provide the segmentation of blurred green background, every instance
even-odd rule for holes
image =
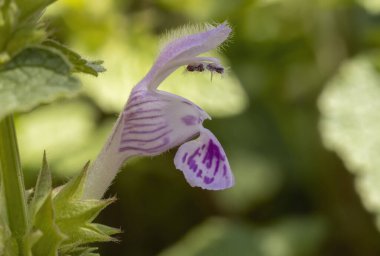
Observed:
[[[131,89],[149,69],[157,55],[159,39],[165,31],[187,24],[229,21],[235,33],[223,51],[215,53],[229,69],[223,77],[215,76],[211,82],[209,74],[187,74],[180,70],[167,80],[161,88],[188,98],[203,107],[214,119],[205,123],[216,135],[224,146],[236,178],[236,186],[228,191],[212,192],[190,187],[173,163],[175,149],[159,157],[138,159],[128,162],[107,195],[117,195],[118,201],[106,209],[97,220],[102,223],[121,228],[124,232],[118,236],[120,242],[101,245],[101,255],[220,256],[238,255],[245,256],[380,255],[380,96],[380,0],[374,0],[160,0],[61,0],[48,9],[45,18],[51,37],[65,44],[90,59],[103,59],[108,71],[97,78],[83,75],[84,91],[79,97],[39,107],[30,113],[19,116],[17,122],[21,154],[24,165],[27,187],[33,187],[44,148],[47,152],[58,185],[75,174],[88,159],[95,159]]]

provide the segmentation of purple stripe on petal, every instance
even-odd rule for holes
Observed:
[[[121,152],[129,150],[133,150],[140,151],[146,153],[156,153],[157,151],[158,150],[168,145],[169,143],[169,139],[165,138],[163,143],[157,146],[150,148],[131,147],[128,146],[119,148],[119,152]]]
[[[220,161],[223,161],[224,159],[224,158],[221,153],[219,148],[210,138],[208,145],[207,151],[202,161],[203,164],[206,164],[206,166],[209,170],[212,166],[213,161],[215,158],[215,163],[214,176],[216,175],[219,170]]]
[[[194,152],[188,159],[187,164],[190,170],[193,170],[191,171],[196,172],[198,167],[198,165],[195,159],[199,157],[200,155],[201,157],[200,148],[197,148]]]
[[[174,130],[170,129],[172,130],[167,131],[160,135],[154,138],[150,139],[142,140],[144,139],[127,139],[121,140],[121,143],[136,142],[152,142],[157,140],[172,132]]]
[[[160,127],[159,127],[153,130],[145,131],[136,130],[130,131],[127,132],[122,134],[123,137],[123,135],[132,134],[147,134],[156,132],[168,127],[169,126],[165,125]]]
[[[152,119],[161,117],[164,115],[154,115],[152,116],[147,116],[141,117],[129,118],[124,121],[126,122],[135,120],[139,120]]]
[[[227,168],[225,164],[223,164],[223,177],[225,177],[227,173]]]
[[[165,123],[163,122],[159,122],[157,123],[130,123],[126,124],[123,128],[123,130],[132,129],[130,128],[144,127],[148,127],[160,125]]]
[[[145,113],[156,112],[160,112],[163,110],[158,108],[144,110],[144,108],[139,108],[139,109],[135,111],[131,111],[127,113],[128,112],[124,111],[124,114],[126,117],[138,114]]]
[[[188,153],[186,152],[183,157],[182,160],[182,161],[184,164],[188,155]]]
[[[139,102],[131,105],[126,105],[128,106],[124,109],[124,113],[125,112],[137,106],[143,105],[148,103],[159,102],[165,101],[167,100],[160,99],[156,99],[154,100],[148,100],[143,102]]]
[[[143,98],[145,96],[146,92],[142,90],[138,91],[132,91],[132,94],[131,92],[130,97],[128,101],[131,102],[135,101],[136,99]]]

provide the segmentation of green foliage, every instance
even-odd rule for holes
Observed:
[[[50,46],[48,47],[54,48],[61,52],[69,61],[72,65],[72,72],[80,72],[90,74],[98,77],[98,73],[106,71],[104,67],[100,65],[104,62],[102,61],[88,61],[84,59],[77,53],[62,45],[56,41],[51,40],[43,41],[43,45]]]
[[[44,9],[52,3],[56,1],[57,0],[36,0],[32,1],[24,0],[14,0],[15,3],[19,9],[19,19],[22,21],[32,18],[39,18],[39,17],[42,13]]]
[[[0,111],[0,119],[5,116],[14,112],[27,111],[42,103],[47,103],[57,99],[57,98],[71,96],[79,91],[80,87],[79,81],[75,78],[71,76],[71,72],[85,72],[97,76],[98,72],[104,71],[99,62],[88,62],[83,59],[77,54],[60,45],[59,49],[64,55],[57,50],[59,44],[55,42],[54,47],[30,47],[26,48],[18,54],[10,61],[0,67],[0,100],[2,104]]]
[[[92,248],[88,245],[93,242],[116,241],[110,236],[119,232],[119,230],[92,222],[102,209],[111,203],[115,199],[101,200],[81,200],[81,193],[86,175],[86,166],[81,174],[58,190],[53,190],[51,174],[45,156],[34,192],[25,192],[20,165],[18,158],[17,142],[13,125],[12,113],[28,111],[43,103],[49,103],[59,98],[71,96],[77,93],[80,88],[79,80],[72,76],[72,72],[81,72],[96,76],[106,70],[101,66],[102,61],[91,62],[84,59],[78,54],[54,41],[46,40],[41,44],[45,37],[45,29],[41,22],[41,16],[44,11],[54,0],[2,0],[0,4],[0,109],[0,119],[6,120],[12,126],[1,126],[2,135],[12,132],[13,144],[7,140],[3,140],[1,151],[1,182],[12,180],[14,186],[5,186],[1,183],[0,200],[0,255],[48,256],[61,255],[95,255],[96,248]],[[13,211],[8,211],[13,208],[12,202],[19,202],[18,208]],[[26,208],[25,194],[28,198],[28,211],[20,211]],[[14,159],[7,156],[8,151],[14,153]],[[27,225],[22,225],[22,220]],[[15,216],[20,218],[10,218]]]
[[[356,186],[365,206],[372,212],[376,214],[378,228],[380,229],[380,190],[379,192],[380,180],[379,172],[380,164],[380,160],[379,156],[380,150],[380,119],[378,110],[380,109],[380,76],[379,71],[376,66],[376,62],[380,57],[379,53],[375,52],[370,54],[359,56],[344,63],[337,74],[330,80],[319,99],[319,104],[322,116],[320,125],[322,137],[327,148],[335,151],[342,158],[348,169],[356,175]]]
[[[62,246],[64,252],[68,254],[77,247],[88,243],[99,242],[116,241],[108,235],[118,233],[117,229],[104,229],[97,224],[92,224],[93,219],[99,214],[101,210],[114,201],[114,199],[98,200],[82,200],[81,197],[84,184],[87,173],[87,169],[88,165],[86,165],[80,175],[69,182],[60,190],[54,198],[54,207],[57,213],[56,221],[60,229],[64,234],[70,234],[69,238],[65,240]]]
[[[14,54],[18,52],[25,47],[32,44],[37,44],[41,42],[45,36],[45,32],[40,23],[40,17],[46,7],[55,0],[37,0],[33,1],[21,0],[5,0],[0,2],[0,34],[2,35],[0,38],[0,64],[12,58]]]
[[[2,105],[0,112],[0,119],[9,114],[14,112],[27,111],[40,104],[50,102],[60,97],[72,95],[78,91],[80,87],[79,81],[70,75],[71,70],[70,65],[63,57],[47,48],[43,47],[30,47],[25,49],[0,68],[0,101]]]
[[[14,238],[12,238],[11,232],[7,224],[7,219],[6,208],[5,206],[3,189],[1,186],[0,199],[0,255],[9,256],[18,254],[18,251],[17,244]]]
[[[110,236],[121,232],[117,229],[98,224],[92,222],[102,209],[114,201],[114,199],[98,200],[81,200],[84,181],[86,178],[88,165],[85,166],[80,174],[72,179],[66,184],[53,190],[52,188],[51,173],[45,155],[44,155],[42,167],[34,191],[33,196],[29,203],[28,220],[29,228],[24,240],[25,250],[25,255],[42,256],[53,256],[57,255],[68,256],[78,255],[87,256],[94,255],[95,247],[91,247],[90,244],[96,242],[101,242],[116,241],[116,239]],[[0,219],[0,249],[1,255],[17,255],[12,235],[8,230],[5,213],[1,212]]]

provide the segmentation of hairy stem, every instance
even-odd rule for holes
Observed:
[[[22,241],[27,229],[27,215],[26,206],[25,191],[21,166],[13,117],[11,114],[0,121],[0,167],[2,182],[1,183],[5,198],[6,210],[8,218],[9,227],[18,244],[20,253],[23,251],[22,246]]]

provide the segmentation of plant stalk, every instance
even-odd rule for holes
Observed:
[[[0,169],[2,182],[1,183],[4,194],[9,227],[12,233],[12,235],[17,241],[20,254],[23,250],[23,239],[27,229],[27,216],[25,192],[24,184],[20,160],[14,122],[13,115],[9,115],[0,121]]]

